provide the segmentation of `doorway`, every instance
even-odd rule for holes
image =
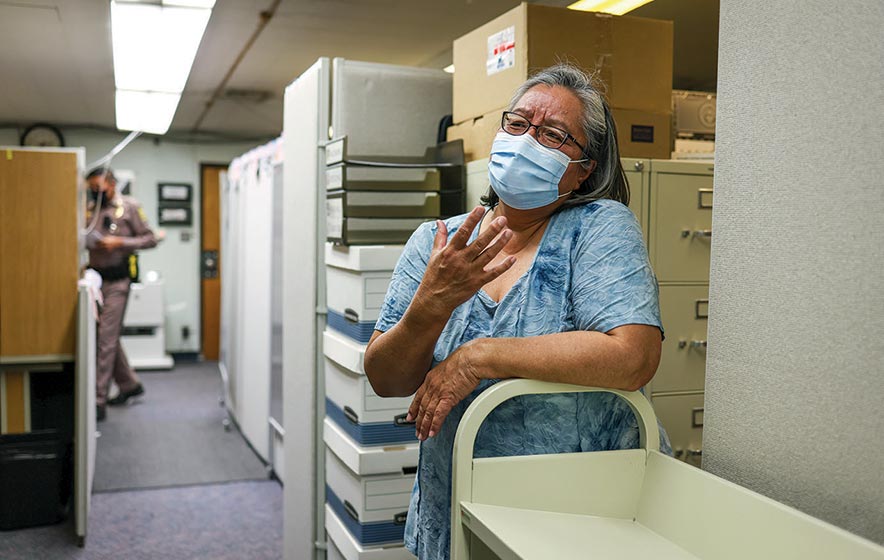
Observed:
[[[204,360],[217,361],[219,357],[220,335],[221,262],[220,231],[220,196],[221,174],[227,171],[228,166],[221,164],[201,164],[201,171],[201,329],[201,352]]]

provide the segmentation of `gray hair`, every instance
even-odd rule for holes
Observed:
[[[615,124],[609,107],[602,93],[604,87],[595,75],[589,74],[573,64],[560,63],[537,72],[518,88],[511,100],[509,110],[513,109],[527,91],[539,85],[560,86],[568,89],[580,100],[583,110],[581,126],[587,139],[585,156],[596,162],[596,167],[590,175],[559,209],[582,205],[603,198],[612,199],[629,205],[629,185],[621,165]],[[492,208],[500,199],[490,186],[487,194],[482,197],[482,203]]]

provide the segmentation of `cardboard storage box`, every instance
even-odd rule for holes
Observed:
[[[669,21],[577,11],[522,3],[499,17],[454,41],[453,120],[458,123],[486,114],[498,107],[507,106],[513,94],[531,73],[562,60],[570,61],[590,71],[598,71],[607,88],[607,97],[611,106],[661,113],[671,111],[672,96],[673,24]]]
[[[672,149],[671,128],[671,112],[658,113],[626,109],[612,108],[612,112],[616,125],[618,137],[618,143],[621,157],[664,159],[670,159]]]
[[[613,108],[612,112],[618,132],[618,141],[621,157],[629,157],[669,159],[671,151],[671,113],[665,112],[659,113]],[[491,146],[499,128],[501,115],[505,108],[498,108],[480,117],[468,120],[448,128],[448,140],[460,139],[464,141],[465,160],[469,162],[489,157]]]
[[[476,118],[472,118],[448,128],[447,135],[448,141],[462,139],[464,143],[464,161],[469,162],[489,157],[491,145],[500,126],[502,113],[506,107],[500,107]]]

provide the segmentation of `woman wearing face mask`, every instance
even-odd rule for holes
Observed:
[[[376,329],[365,355],[365,370],[375,391],[382,396],[415,395],[409,413],[421,442],[420,463],[405,530],[406,546],[421,559],[448,559],[450,524],[451,454],[458,421],[475,396],[498,380],[513,377],[632,390],[642,388],[654,375],[660,356],[662,335],[656,280],[650,267],[639,224],[628,208],[628,184],[621,168],[614,125],[609,108],[589,75],[571,65],[556,65],[533,76],[516,93],[493,143],[489,165],[490,191],[470,214],[422,226],[414,233],[398,263]],[[476,440],[475,455],[480,457],[620,449],[638,446],[638,427],[628,405],[609,393],[526,396],[506,402],[489,415]]]

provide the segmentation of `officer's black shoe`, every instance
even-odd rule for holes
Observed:
[[[128,391],[121,391],[117,396],[113,398],[108,400],[108,404],[112,406],[122,405],[126,403],[130,398],[144,394],[144,390],[143,385],[139,383],[132,389]]]
[[[99,422],[106,420],[106,414],[107,410],[106,405],[96,405],[96,420]]]

